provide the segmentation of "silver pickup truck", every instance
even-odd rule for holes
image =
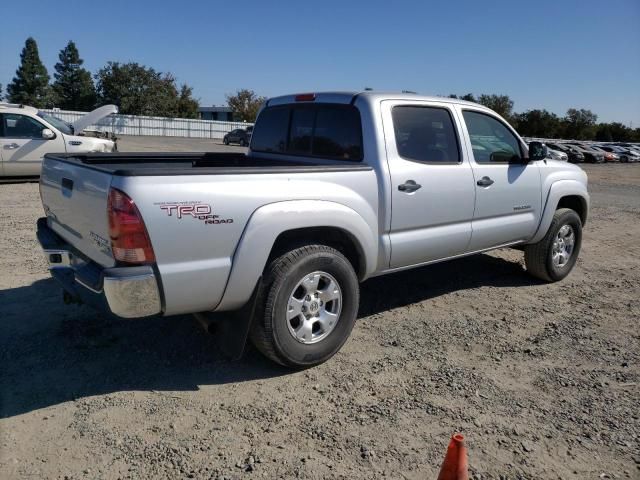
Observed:
[[[549,283],[566,277],[576,263],[589,205],[586,174],[574,165],[546,159],[546,146],[534,141],[528,146],[500,116],[481,105],[452,99],[367,91],[358,93],[325,93],[290,95],[269,99],[258,116],[248,153],[46,155],[39,188],[46,217],[38,221],[38,235],[54,277],[61,282],[67,301],[82,301],[125,318],[193,313],[209,325],[224,324],[234,352],[241,352],[248,337],[270,359],[290,367],[307,367],[326,361],[342,347],[354,325],[359,304],[359,283],[372,277],[502,247],[523,248],[528,272]]]

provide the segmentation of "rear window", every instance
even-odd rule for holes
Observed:
[[[270,107],[262,111],[254,129],[251,145],[252,152],[268,152],[320,157],[350,161],[361,161],[363,153],[360,115],[356,108],[350,105],[307,104]]]
[[[254,150],[266,152],[285,152],[286,150],[289,119],[289,111],[285,109],[265,109],[260,115],[259,120],[256,125],[258,128],[254,128],[251,145]]]

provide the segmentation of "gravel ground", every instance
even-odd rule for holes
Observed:
[[[190,316],[133,320],[110,320],[85,307],[62,305],[60,290],[49,277],[34,235],[35,219],[42,214],[36,183],[0,185],[0,478],[75,478],[174,478],[225,479],[258,478],[435,478],[451,434],[457,430],[467,435],[472,478],[640,478],[640,329],[640,165],[587,166],[593,208],[584,236],[583,251],[574,272],[562,282],[550,285],[535,282],[524,271],[521,251],[504,250],[371,280],[363,285],[359,323],[342,351],[323,366],[295,373],[271,364],[250,348],[241,361],[227,362],[215,349],[214,342]]]

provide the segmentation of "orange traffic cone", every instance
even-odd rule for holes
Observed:
[[[467,450],[464,441],[464,436],[461,434],[454,434],[451,439],[437,480],[468,480],[468,471]]]

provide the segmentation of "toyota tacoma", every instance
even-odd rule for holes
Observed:
[[[484,106],[455,99],[368,91],[356,93],[323,93],[288,95],[269,99],[260,111],[247,153],[117,153],[46,155],[39,187],[46,216],[38,221],[38,235],[53,275],[62,285],[67,300],[87,303],[124,318],[192,313],[209,325],[221,322],[234,352],[240,353],[248,337],[268,358],[290,367],[305,368],[326,361],[343,346],[356,322],[360,283],[369,278],[503,247],[524,249],[526,268],[534,276],[549,283],[565,278],[576,264],[589,206],[586,173],[577,166],[548,159],[544,143],[526,143],[502,117]]]

